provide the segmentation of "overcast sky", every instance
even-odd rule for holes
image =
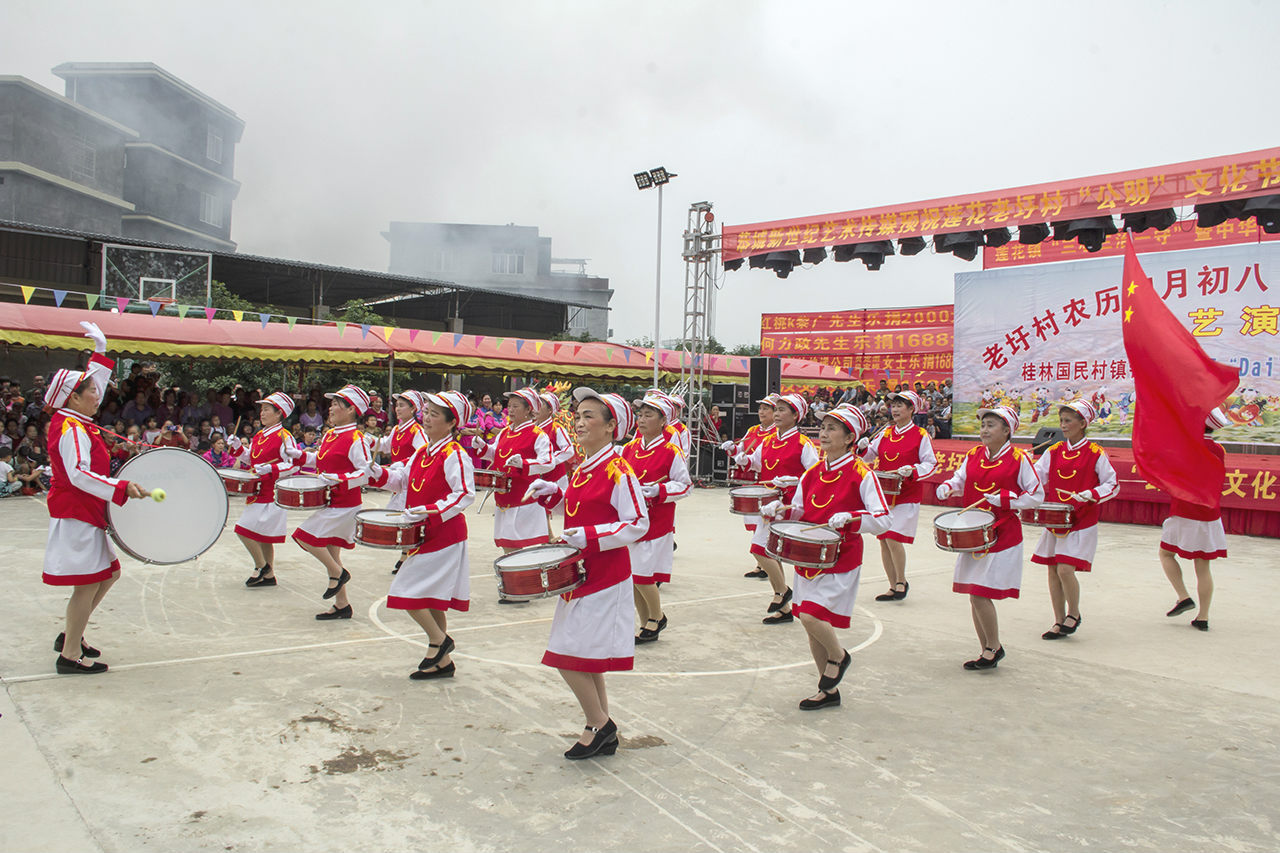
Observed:
[[[0,7],[0,73],[19,74],[61,93],[51,68],[64,61],[152,61],[231,108],[247,123],[235,156],[242,189],[234,206],[232,237],[245,252],[386,271],[389,246],[379,234],[393,220],[534,225],[552,239],[556,256],[590,258],[589,273],[608,277],[616,290],[611,323],[616,341],[652,334],[657,198],[636,190],[631,173],[660,164],[679,174],[665,193],[662,337],[679,335],[684,276],[680,242],[689,203],[707,199],[723,222],[741,223],[833,212],[1131,169],[1280,145],[1280,112],[1274,106],[1280,3],[1189,0],[1182,2],[967,3],[961,2],[606,2],[248,2],[192,3],[7,0]],[[890,258],[879,272],[830,261],[781,281],[762,269],[725,275],[716,335],[728,345],[758,341],[759,314],[952,302],[953,272],[979,267],[947,257]]]

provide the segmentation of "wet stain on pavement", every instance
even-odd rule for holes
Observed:
[[[383,749],[370,750],[363,748],[349,747],[336,757],[323,761],[323,772],[328,775],[347,774],[365,770],[381,771],[391,769],[402,769],[405,762],[417,754]],[[321,769],[313,765],[309,768],[314,775],[320,773]]]

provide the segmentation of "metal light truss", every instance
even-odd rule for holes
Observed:
[[[715,273],[719,250],[719,238],[710,202],[698,202],[690,206],[684,237],[683,257],[686,263],[683,334],[680,343],[680,383],[686,402],[685,410],[691,435],[690,472],[694,479],[711,476],[711,471],[700,472],[700,451],[703,443],[704,426],[710,426],[709,415],[703,403],[706,369],[706,347],[711,335],[712,303],[714,292]]]

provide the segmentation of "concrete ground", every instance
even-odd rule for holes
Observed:
[[[0,650],[0,751],[0,849],[7,850],[745,850],[1274,850],[1280,847],[1280,670],[1272,660],[1280,582],[1273,541],[1230,536],[1230,560],[1218,563],[1210,633],[1163,615],[1175,599],[1156,562],[1156,528],[1103,525],[1098,570],[1083,578],[1083,627],[1067,641],[1040,640],[1052,621],[1043,570],[1027,563],[1022,599],[998,604],[1006,660],[994,672],[964,672],[959,664],[978,653],[966,598],[950,592],[952,558],[931,544],[932,507],[922,510],[923,539],[908,548],[911,595],[903,602],[875,603],[886,584],[872,543],[854,623],[841,637],[854,654],[840,707],[801,713],[795,703],[813,691],[816,677],[800,625],[762,626],[767,584],[744,578],[747,539],[722,490],[705,490],[680,504],[674,582],[662,589],[671,624],[658,643],[638,648],[636,672],[609,676],[611,709],[624,738],[617,756],[573,763],[560,756],[581,730],[580,711],[556,672],[540,665],[552,602],[499,608],[492,578],[491,506],[471,513],[472,610],[451,618],[459,674],[451,681],[411,682],[425,640],[407,617],[383,606],[393,555],[361,547],[348,557],[356,619],[317,624],[324,572],[291,543],[279,547],[277,588],[246,590],[248,557],[230,529],[244,505],[234,498],[226,534],[198,561],[166,568],[130,561],[87,632],[113,670],[102,676],[54,676],[51,642],[60,629],[67,593],[39,582],[48,517],[39,498],[4,499],[0,611],[8,640]]]

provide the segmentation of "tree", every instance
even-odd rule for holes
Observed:
[[[729,350],[729,355],[744,357],[753,357],[760,356],[761,352],[759,344],[741,344]]]

